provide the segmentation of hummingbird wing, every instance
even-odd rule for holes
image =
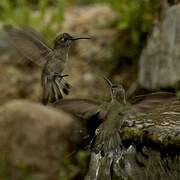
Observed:
[[[28,26],[24,26],[20,28],[22,29],[22,30],[29,33],[40,41],[45,45],[48,47],[48,45],[42,34],[42,33],[39,32],[33,28]]]
[[[105,110],[102,105],[102,103],[96,101],[85,99],[63,99],[59,101],[58,101],[53,104],[53,107],[60,109],[61,109],[70,113],[78,117],[85,119],[87,119],[94,115],[98,113],[98,117],[101,119],[103,119],[106,114]]]
[[[3,27],[5,31],[8,35],[10,41],[21,54],[30,60],[39,65],[42,66],[47,62],[49,54],[52,52],[52,49],[50,48],[44,43],[40,40],[37,35],[33,35],[33,33],[31,32],[29,32],[21,28],[16,28],[9,25],[7,25]]]
[[[158,93],[153,93],[142,95],[136,96],[133,98],[132,98],[130,102],[131,102],[132,106],[130,111],[139,112],[144,112],[149,111],[156,108],[156,107],[161,105],[165,103],[171,102],[176,100],[176,95],[175,93],[165,92],[156,92]]]

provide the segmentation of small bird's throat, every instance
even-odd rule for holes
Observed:
[[[111,94],[112,100],[112,102],[118,102],[122,104],[126,104],[126,97],[125,92],[115,92]]]

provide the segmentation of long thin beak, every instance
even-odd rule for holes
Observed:
[[[70,76],[67,74],[63,75],[61,75],[62,79],[64,77]]]
[[[110,87],[111,89],[113,84],[112,83],[108,78],[104,77],[104,78],[106,82]]]
[[[73,37],[69,40],[74,40],[87,39],[93,39],[90,37],[79,37],[75,38]]]

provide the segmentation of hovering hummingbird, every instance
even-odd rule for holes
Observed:
[[[4,28],[9,37],[9,39],[18,51],[24,56],[28,59],[39,65],[43,67],[41,78],[41,82],[43,89],[42,103],[47,105],[48,101],[54,102],[59,99],[63,99],[62,92],[67,95],[69,92],[70,86],[64,79],[64,77],[69,75],[63,75],[64,66],[68,55],[69,48],[72,42],[77,40],[84,39],[92,39],[89,37],[73,37],[67,33],[63,33],[57,36],[54,41],[54,45],[52,48],[48,47],[46,43],[42,39],[35,30],[31,31],[27,31],[26,29],[13,27],[7,24]]]

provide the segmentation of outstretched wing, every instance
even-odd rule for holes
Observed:
[[[175,93],[165,92],[156,92],[158,93],[153,93],[144,95],[136,96],[132,99],[131,100],[132,107],[131,109],[132,111],[141,112],[146,112],[156,108],[157,107],[162,105],[162,104],[171,102],[176,100],[176,95]]]
[[[61,109],[70,113],[78,117],[85,119],[87,119],[96,114],[99,113],[98,115],[100,119],[103,119],[103,117],[105,114],[106,113],[101,104],[101,103],[92,100],[82,99],[64,99],[54,103],[53,106],[54,107],[58,109]]]
[[[40,41],[42,42],[40,43],[42,43],[46,46],[48,47],[48,45],[42,34],[43,33],[41,33],[33,28],[29,26],[23,26],[20,28],[24,31],[29,33]]]
[[[47,58],[48,56],[52,51],[52,49],[50,48],[38,38],[32,34],[33,33],[27,31],[20,28],[16,28],[9,25],[7,25],[3,27],[5,31],[8,35],[10,41],[21,54],[30,60],[39,65],[42,66],[47,62]]]

